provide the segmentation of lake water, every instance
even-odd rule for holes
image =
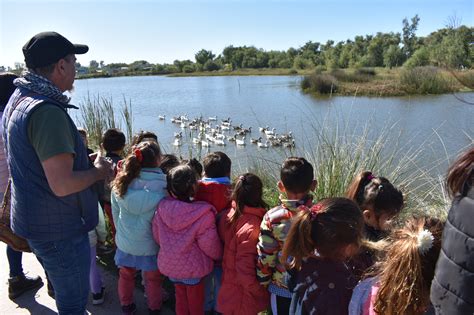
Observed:
[[[188,128],[183,133],[188,140],[183,146],[177,147],[173,146],[174,134],[182,129],[170,122],[170,117],[187,114],[189,118],[216,116],[219,120],[230,117],[234,125],[242,124],[246,127],[252,127],[252,133],[246,137],[246,147],[240,147],[231,142],[224,147],[212,146],[209,150],[214,151],[219,150],[224,151],[236,162],[246,166],[248,158],[256,157],[268,158],[280,163],[285,155],[301,153],[301,147],[305,150],[315,145],[312,133],[313,127],[318,125],[323,121],[324,128],[346,127],[346,134],[358,135],[363,132],[364,126],[369,125],[369,137],[375,137],[383,130],[391,129],[391,133],[410,148],[420,148],[424,151],[419,157],[426,163],[447,155],[454,155],[467,146],[473,144],[474,106],[464,103],[452,95],[395,98],[357,97],[344,97],[316,98],[303,94],[299,88],[300,76],[261,76],[185,77],[146,76],[144,77],[126,77],[80,80],[76,81],[73,96],[73,104],[79,105],[84,102],[88,95],[112,98],[118,115],[124,98],[131,101],[133,113],[133,127],[135,131],[142,129],[156,132],[159,136],[160,144],[166,152],[181,155],[186,158],[190,155],[204,155],[208,148],[201,150],[192,144]],[[257,128],[266,126],[276,129],[276,133],[282,134],[291,131],[296,139],[296,149],[292,152],[283,148],[260,149],[248,140],[261,136]],[[473,102],[474,93],[464,93],[457,96]],[[73,116],[80,124],[80,113],[76,112]],[[436,172],[444,173],[446,165],[442,165]],[[160,121],[157,115],[166,115],[166,121]]]

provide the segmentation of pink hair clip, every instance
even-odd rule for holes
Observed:
[[[374,176],[373,173],[370,173],[367,177],[368,180],[370,181],[374,179],[375,178],[376,178],[375,174]]]
[[[312,219],[313,219],[321,212],[323,205],[320,203],[317,204],[312,206],[309,210],[311,213]]]

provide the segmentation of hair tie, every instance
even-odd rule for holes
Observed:
[[[134,151],[134,155],[140,163],[143,161],[143,157],[142,153],[140,149],[135,149]]]
[[[245,176],[244,175],[240,175],[239,178],[239,180],[244,182],[245,180]]]
[[[371,174],[367,175],[367,180],[371,181],[372,180],[377,177],[374,175],[372,174],[374,173],[369,173]]]
[[[312,206],[309,210],[311,214],[312,219],[314,220],[319,213],[321,212],[323,205],[320,203],[317,204]]]
[[[417,246],[420,253],[422,255],[426,254],[432,247],[433,245],[434,237],[430,231],[425,229],[425,230],[420,231],[417,237]]]

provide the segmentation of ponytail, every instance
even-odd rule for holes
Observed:
[[[434,270],[441,246],[441,237],[443,228],[443,224],[437,219],[426,219],[422,218],[409,220],[404,228],[394,231],[387,246],[387,251],[384,259],[376,266],[378,279],[380,285],[374,305],[374,310],[379,314],[423,314],[426,310],[429,304],[429,293],[431,282],[434,276]],[[429,239],[427,244],[420,244],[420,233],[426,233],[431,236],[431,243]]]
[[[238,218],[242,215],[244,207],[247,206],[251,207],[268,208],[268,206],[263,199],[263,184],[261,180],[258,176],[251,173],[246,173],[239,176],[236,182],[231,198],[235,203],[235,211],[233,215],[229,221],[232,224],[236,222]]]
[[[352,200],[357,203],[361,208],[364,202],[364,194],[365,186],[369,184],[374,177],[371,171],[364,171],[360,173],[357,176],[350,185],[346,193],[346,197]]]
[[[286,267],[288,269],[296,268],[298,271],[301,267],[302,259],[311,255],[315,249],[315,245],[312,239],[312,227],[311,212],[308,210],[301,210],[294,219],[283,246],[281,261]]]
[[[363,225],[363,218],[360,210],[354,202],[346,198],[329,198],[320,202],[309,209],[303,206],[298,214],[294,219],[283,247],[283,254],[280,261],[289,268],[301,268],[303,258],[313,255],[316,251],[322,257],[337,260],[345,260],[343,250],[347,245],[352,245],[360,246],[362,237]]]
[[[126,193],[131,182],[140,175],[141,169],[144,167],[157,167],[161,158],[161,151],[157,142],[142,142],[135,147],[132,153],[128,155],[124,162],[122,169],[117,175],[112,184],[113,190],[119,197],[123,197]]]

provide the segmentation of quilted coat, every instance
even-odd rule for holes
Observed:
[[[224,314],[256,314],[264,310],[268,307],[270,300],[269,292],[265,287],[261,286],[257,279],[256,271],[257,251],[257,246],[261,222],[266,210],[262,208],[245,207],[242,214],[234,224],[230,223],[231,218],[235,212],[235,203],[232,208],[224,212],[219,222],[218,227],[219,234],[224,243],[223,278],[221,287],[219,292],[217,306],[218,311]]]
[[[457,315],[464,314],[474,315],[474,201],[474,187],[470,187],[466,194],[457,196],[454,200],[448,216],[443,233],[442,248],[437,264],[434,278],[432,282],[431,291],[431,301],[437,314]]]
[[[200,201],[205,201],[213,205],[217,212],[219,214],[222,210],[230,208],[231,204],[230,196],[232,192],[231,189],[232,189],[231,185],[213,182],[206,182],[200,181],[199,184],[197,193],[194,199]]]
[[[202,278],[212,271],[214,264],[214,260],[220,259],[222,252],[222,246],[216,229],[215,218],[216,213],[214,207],[205,202],[199,201],[189,203],[180,201],[171,197],[166,197],[159,204],[154,217],[152,226],[154,239],[160,246],[160,250],[158,256],[158,267],[161,273],[169,277],[177,279],[187,279]]]

